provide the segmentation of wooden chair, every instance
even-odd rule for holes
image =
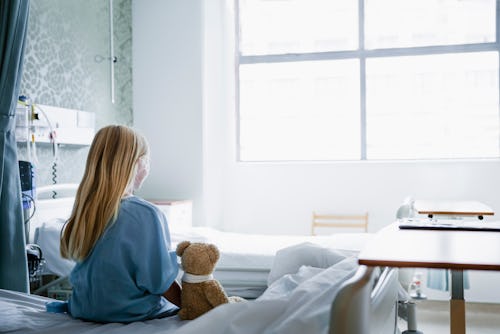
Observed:
[[[358,231],[367,232],[368,228],[368,213],[352,215],[340,214],[319,214],[313,211],[312,218],[311,231],[311,235],[316,235],[316,228],[325,228],[344,229],[348,229]]]

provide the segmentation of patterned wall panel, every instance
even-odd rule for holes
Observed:
[[[109,2],[101,0],[37,0],[30,3],[30,14],[23,75],[19,94],[29,96],[33,103],[96,112],[96,130],[108,124],[121,124],[132,125],[132,23],[131,0],[114,0],[113,7],[114,34],[113,38],[115,55],[117,59],[115,66],[115,104],[111,103],[110,52],[109,25]],[[88,151],[87,147],[61,146],[56,164],[56,183],[79,182],[82,176],[86,157]],[[52,148],[46,144],[37,146],[38,160],[38,185],[53,184],[53,163]],[[28,159],[25,144],[18,144],[20,159]]]

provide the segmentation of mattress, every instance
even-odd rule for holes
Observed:
[[[219,248],[221,255],[214,273],[214,277],[219,280],[229,295],[236,295],[246,298],[255,298],[261,295],[268,286],[269,273],[276,255],[279,250],[295,245],[308,243],[332,249],[359,252],[373,235],[368,233],[342,233],[324,236],[270,235],[226,232],[206,227],[200,227],[182,228],[178,227],[170,231],[173,249],[180,241],[188,240],[194,242],[202,242],[213,243]],[[45,274],[55,274],[59,276],[68,276],[74,266],[73,262],[62,258],[59,254],[59,239],[61,229],[64,223],[64,219],[53,219],[42,224],[35,233],[35,241],[43,250],[46,263],[44,268]]]

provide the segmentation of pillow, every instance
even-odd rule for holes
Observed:
[[[186,240],[193,242],[207,242],[209,241],[207,237],[201,233],[198,232],[196,228],[183,226],[169,226],[170,237],[171,239],[172,249],[175,249],[178,243]]]
[[[66,220],[61,218],[56,218],[43,223],[42,226],[37,229],[36,234],[35,243],[39,245],[43,252],[43,256],[46,261],[44,271],[45,273],[54,274],[63,277],[69,275],[75,264],[75,262],[64,258],[60,255],[60,240],[61,230]]]
[[[276,254],[272,268],[268,277],[268,286],[281,277],[287,274],[293,274],[297,272],[301,266],[307,266],[319,268],[327,268],[339,262],[348,257],[357,255],[357,252],[353,251],[338,250],[324,247],[312,243],[306,242],[279,250]]]

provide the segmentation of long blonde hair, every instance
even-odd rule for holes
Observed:
[[[139,159],[149,153],[148,145],[144,137],[129,127],[118,125],[103,127],[96,134],[89,151],[83,178],[77,191],[72,212],[61,234],[60,252],[63,257],[79,261],[85,260],[107,227],[116,220],[121,200],[132,182],[136,172],[136,164]]]

